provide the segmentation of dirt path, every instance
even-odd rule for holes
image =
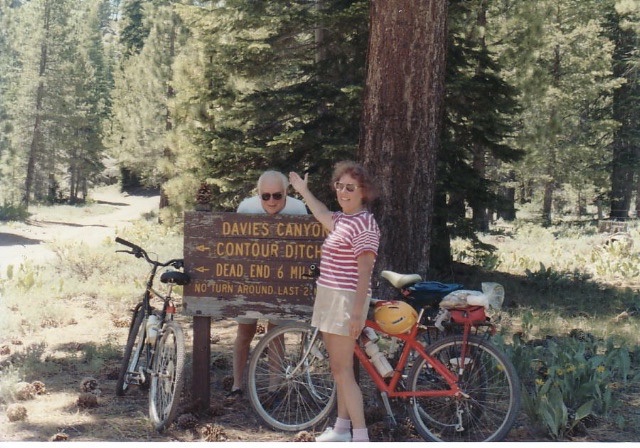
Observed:
[[[45,260],[53,256],[53,252],[47,247],[47,243],[57,240],[70,240],[79,241],[89,244],[96,244],[108,237],[115,237],[116,230],[129,224],[143,215],[158,210],[159,195],[130,195],[119,191],[116,185],[93,190],[90,194],[90,199],[96,202],[92,207],[67,207],[70,212],[62,219],[54,214],[54,208],[36,208],[29,220],[25,223],[0,223],[0,278],[4,277],[8,265],[22,263],[27,260],[38,261]]]

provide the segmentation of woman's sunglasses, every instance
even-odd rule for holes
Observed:
[[[261,199],[264,201],[269,201],[272,196],[274,200],[281,200],[283,197],[283,193],[278,192],[276,193],[265,193],[261,194]]]
[[[345,184],[341,182],[335,182],[334,184],[334,188],[338,191],[342,191],[346,189],[347,192],[353,192],[357,189],[361,187],[359,186],[351,183]]]

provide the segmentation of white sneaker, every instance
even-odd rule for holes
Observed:
[[[343,433],[339,433],[335,431],[332,427],[327,427],[325,431],[314,440],[317,442],[351,442],[352,437],[349,431]]]

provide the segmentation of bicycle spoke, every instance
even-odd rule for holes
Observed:
[[[182,388],[182,374],[184,363],[184,337],[179,326],[173,322],[167,322],[164,327],[162,335],[157,343],[152,372],[149,409],[150,416],[157,430],[161,431],[169,426],[175,417]]]
[[[498,441],[505,437],[516,418],[520,400],[519,382],[512,366],[506,357],[493,345],[479,338],[471,337],[466,349],[468,354],[465,358],[463,372],[457,383],[466,396],[453,397],[423,397],[412,399],[411,408],[411,416],[418,431],[424,439],[438,441]],[[452,336],[436,343],[428,349],[429,353],[440,361],[457,375],[463,363],[461,359],[462,349],[462,340],[460,336]],[[416,364],[410,375],[410,389],[418,391],[422,390],[449,389],[426,360],[422,360]]]
[[[116,395],[120,396],[124,395],[130,385],[143,385],[145,381],[144,370],[146,368],[145,335],[144,319],[145,313],[141,303],[135,309],[124,354],[122,363],[116,385]]]
[[[335,402],[335,392],[325,349],[320,339],[316,340],[314,350],[305,359],[305,354],[309,352],[309,339],[313,332],[311,328],[305,325],[289,325],[272,330],[263,338],[254,351],[249,364],[248,377],[248,388],[250,400],[257,413],[265,422],[275,429],[290,431],[295,431],[308,428],[323,420],[332,409]]]

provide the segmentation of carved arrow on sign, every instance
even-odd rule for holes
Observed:
[[[209,271],[210,269],[203,267],[205,266],[201,266],[193,269],[202,273]]]
[[[209,251],[210,249],[210,248],[206,246],[201,244],[201,245],[196,246],[196,248],[197,250],[202,252]]]

